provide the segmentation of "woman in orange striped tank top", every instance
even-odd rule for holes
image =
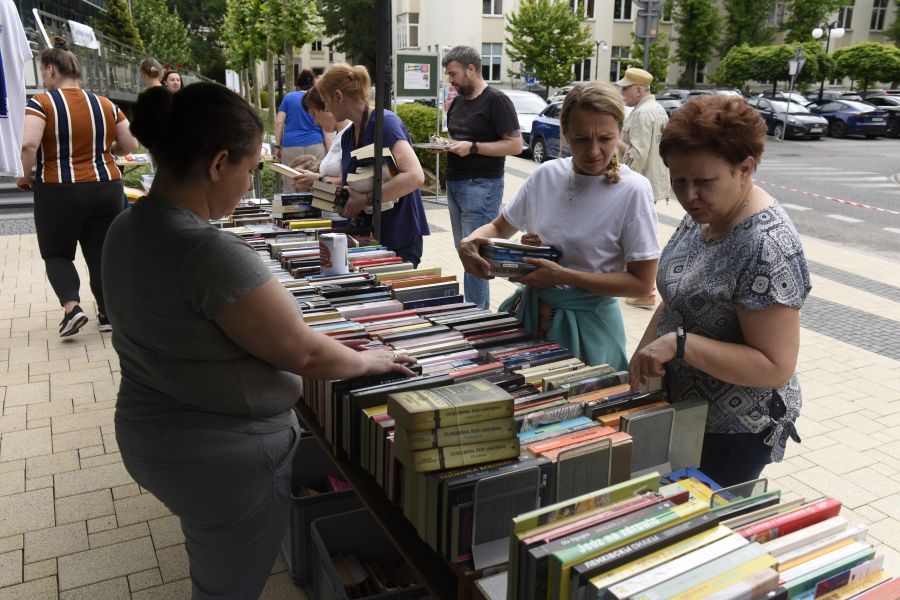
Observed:
[[[80,306],[80,282],[74,263],[76,247],[79,242],[88,268],[91,289],[96,301],[100,331],[112,331],[105,314],[100,272],[100,256],[108,227],[124,206],[121,173],[115,163],[113,154],[121,155],[134,151],[139,144],[129,131],[129,123],[123,112],[108,99],[79,88],[81,69],[77,57],[68,50],[65,39],[56,37],[53,48],[44,51],[41,56],[41,73],[47,92],[35,96],[27,102],[22,153],[22,162],[25,175],[17,180],[18,187],[24,191],[34,190],[34,217],[40,251],[45,263],[48,278],[64,310],[64,316],[59,328],[60,336],[74,335],[89,319]]]

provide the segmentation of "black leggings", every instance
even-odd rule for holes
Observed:
[[[34,218],[40,252],[45,264],[48,278],[61,304],[74,300],[80,302],[79,290],[80,280],[74,264],[76,245],[80,242],[83,255],[87,264],[91,289],[100,312],[105,312],[101,280],[101,255],[106,233],[112,221],[122,210],[124,205],[122,181],[96,182],[54,184],[36,183],[34,194]]]
[[[700,470],[721,486],[726,487],[758,478],[765,466],[771,462],[772,448],[764,443],[768,430],[755,434],[749,433],[727,434],[705,433],[701,458]]]

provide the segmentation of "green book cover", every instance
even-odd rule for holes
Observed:
[[[458,426],[475,422],[513,416],[513,400],[511,395],[501,388],[485,380],[476,379],[432,389],[396,393],[388,395],[388,413],[395,419],[397,426],[412,431],[427,430],[450,426]]]

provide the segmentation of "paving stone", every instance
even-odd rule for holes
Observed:
[[[170,582],[184,578],[189,576],[189,559],[184,544],[159,549],[156,553],[163,581]]]
[[[14,460],[52,453],[51,431],[49,427],[3,433],[0,437],[0,461]]]
[[[123,526],[146,521],[170,515],[171,514],[167,507],[152,494],[140,494],[142,495],[129,497],[114,501],[117,519],[120,526]]]
[[[57,577],[49,577],[40,579],[5,588],[0,588],[0,600],[58,600]]]
[[[102,443],[101,431],[99,427],[92,427],[85,429],[81,429],[65,433],[55,433],[52,437],[54,452],[60,452],[66,450],[73,450],[85,447],[95,446]]]
[[[69,451],[58,452],[41,456],[32,457],[27,459],[26,475],[29,479],[49,476],[64,472],[77,470],[81,467],[75,450],[67,450]]]
[[[56,499],[56,521],[58,525],[114,515],[115,511],[111,494],[109,489],[104,489],[93,492]]]
[[[118,600],[129,598],[130,591],[127,577],[120,577],[111,580],[98,583],[61,592],[59,596],[59,600]]]
[[[104,381],[96,381],[92,383],[95,399],[97,402],[110,401],[114,401],[118,398],[119,385],[113,381],[106,382]]]
[[[25,469],[26,463],[25,459],[21,459],[19,460],[0,463],[0,474],[15,471],[21,470]]]
[[[96,533],[89,536],[90,547],[94,548],[116,544],[126,541],[150,536],[150,531],[147,523],[138,523],[136,524]]]
[[[53,480],[52,476],[48,476],[44,477],[27,479],[25,481],[25,490],[30,491],[48,488],[52,488],[53,484]]]
[[[23,579],[22,568],[22,552],[17,550],[0,555],[0,588],[17,584],[22,583]]]
[[[80,448],[78,449],[79,458],[83,459],[95,456],[101,455],[104,453],[104,449],[101,443],[101,445],[92,446]]]
[[[116,500],[138,495],[141,493],[140,487],[135,483],[129,484],[112,488],[113,498]]]
[[[886,496],[900,494],[900,482],[887,476],[881,474],[870,468],[863,468],[847,473],[843,476],[846,480],[873,494],[877,498],[882,498]]]
[[[48,351],[46,343],[43,344],[20,347],[10,349],[8,358],[10,366],[23,366],[33,362],[48,361]]]
[[[44,419],[65,414],[70,414],[74,411],[71,399],[54,402],[48,402],[40,404],[29,404],[27,410],[27,416],[28,420]]]
[[[29,363],[28,368],[29,378],[39,375],[47,376],[47,381],[49,381],[49,375],[53,373],[69,371],[69,360],[44,360],[46,361],[34,362]]]
[[[102,454],[97,456],[86,458],[81,460],[81,464],[82,468],[87,468],[113,464],[123,462],[120,453],[113,453],[111,454]]]
[[[111,372],[108,365],[104,366],[84,369],[72,370],[68,372],[56,373],[52,373],[50,382],[52,386],[61,385],[67,385],[97,381],[106,381],[110,380]]]
[[[69,345],[71,346],[57,347],[52,347],[48,348],[48,357],[50,361],[59,360],[63,360],[76,359],[87,360],[87,348],[83,345]]]
[[[0,372],[0,386],[24,385],[28,385],[28,372],[27,368],[18,368],[4,372]]]
[[[869,531],[870,536],[888,545],[897,550],[896,546],[900,537],[900,521],[889,517],[870,524]]]
[[[27,420],[27,429],[34,429],[46,427],[51,427],[51,421],[48,417],[43,419]]]
[[[69,362],[71,371],[81,371],[94,370],[98,371],[103,370],[110,371],[110,365],[109,361],[103,360],[91,362],[71,359]]]
[[[860,452],[851,449],[843,445],[839,444],[820,448],[807,453],[804,458],[817,464],[825,466],[828,470],[839,475],[847,473],[854,470],[864,468],[870,464],[869,458]]]
[[[57,498],[80,494],[126,484],[132,481],[122,463],[113,464],[100,466],[62,473],[55,475],[55,490]]]
[[[54,433],[63,433],[82,429],[93,428],[103,425],[113,425],[114,421],[114,409],[110,408],[105,410],[91,411],[80,413],[52,417],[52,424]]]
[[[27,383],[8,385],[4,402],[6,407],[10,407],[50,402],[50,386],[49,382],[38,382],[36,383]]]
[[[128,581],[132,592],[135,592],[162,585],[162,577],[159,569],[152,569],[139,573],[133,574],[128,576]]]
[[[115,434],[105,434],[102,436],[104,448],[106,453],[112,453],[119,452],[119,448]]]
[[[89,383],[80,383],[67,385],[53,384],[51,378],[51,401],[71,400],[76,403],[88,401],[93,401],[93,386]]]
[[[74,411],[76,413],[107,409],[114,409],[116,404],[116,399],[101,401],[102,400],[97,400],[95,395],[94,401],[81,404],[75,404]]]
[[[159,549],[178,544],[183,544],[185,540],[181,526],[180,519],[174,515],[148,521],[155,548]]]
[[[846,506],[852,509],[869,503],[877,499],[875,495],[850,482],[846,478],[839,476],[819,466],[792,474],[797,481],[817,491],[819,496],[827,496],[839,499]],[[814,496],[807,499],[814,499]]]
[[[95,518],[87,521],[87,530],[89,534],[97,533],[117,528],[118,524],[114,514],[102,517]]]
[[[0,553],[5,553],[14,550],[22,550],[24,547],[24,536],[21,534],[16,535],[0,539]]]
[[[83,521],[73,523],[37,531],[25,532],[25,562],[30,563],[58,557],[64,555],[89,549],[86,527]]]
[[[25,471],[21,470],[17,470],[0,474],[0,496],[4,496],[8,495],[21,493],[25,491],[25,478],[24,480]]]
[[[869,505],[865,505],[854,509],[854,513],[855,513],[863,517],[869,523],[876,522],[887,517],[888,516]]]
[[[24,565],[24,581],[30,581],[56,575],[57,571],[57,563],[56,558]]]
[[[23,406],[10,406],[4,407],[3,412],[5,416],[11,416],[22,415],[27,417],[27,406],[21,405]]]
[[[0,497],[0,539],[29,531],[49,528],[54,526],[54,517],[53,494],[52,489],[43,489],[14,495]]]
[[[191,583],[190,579],[184,579],[179,581],[148,589],[132,593],[131,600],[191,600]]]
[[[60,590],[68,590],[110,579],[144,571],[157,567],[157,561],[150,536],[117,544],[92,549],[58,558],[58,577]]]

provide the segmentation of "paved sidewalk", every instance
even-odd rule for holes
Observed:
[[[190,597],[186,554],[178,522],[155,498],[132,482],[122,466],[113,431],[113,411],[119,376],[118,362],[108,334],[99,334],[83,263],[78,264],[83,276],[84,308],[93,320],[77,335],[63,341],[56,335],[61,312],[44,274],[34,235],[0,236],[0,558],[0,600],[85,599],[175,600]],[[799,370],[806,402],[798,426],[804,444],[789,446],[787,460],[764,471],[774,487],[808,499],[831,494],[846,503],[845,515],[870,525],[870,537],[886,555],[888,572],[900,575],[900,355],[896,352],[900,327],[900,264],[804,237],[806,252],[813,265],[813,293],[804,312]],[[426,241],[423,266],[441,266],[450,274],[463,274],[453,249],[447,208],[430,202],[427,213],[434,232]],[[277,560],[263,598],[305,598],[304,592],[293,584],[281,559]],[[642,333],[651,312],[622,305],[631,349]],[[511,159],[506,180],[506,197],[511,198],[535,165]],[[660,240],[665,243],[683,212],[675,203],[660,206]],[[495,308],[513,287],[507,281],[492,282],[492,304]]]

